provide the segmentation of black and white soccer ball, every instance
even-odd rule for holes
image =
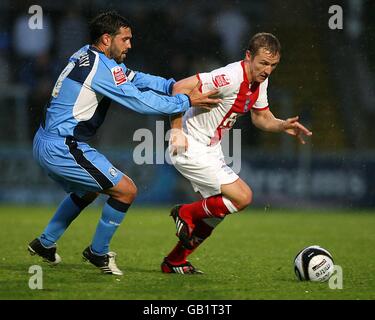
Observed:
[[[334,271],[334,262],[332,256],[329,251],[317,245],[315,245],[306,247],[299,252],[295,258],[294,263],[294,270],[298,280],[303,281],[313,281],[322,282],[326,281],[330,278]]]

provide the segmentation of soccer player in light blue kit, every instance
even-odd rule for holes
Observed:
[[[107,12],[97,16],[90,24],[91,45],[86,45],[71,56],[68,64],[58,78],[45,114],[45,120],[34,137],[33,148],[34,157],[53,180],[57,181],[69,194],[62,202],[41,235],[29,244],[28,249],[31,254],[37,254],[52,265],[58,264],[62,260],[56,252],[56,243],[74,219],[101,193],[108,195],[108,200],[105,204],[91,244],[83,252],[83,257],[106,274],[123,275],[122,271],[116,265],[114,252],[109,252],[109,244],[116,230],[123,220],[128,209],[136,196],[137,190],[135,184],[130,178],[113,166],[107,158],[89,145],[87,141],[94,136],[103,121],[112,100],[125,107],[144,114],[159,114],[166,115],[184,112],[191,106],[208,107],[215,104],[220,100],[210,98],[214,91],[202,95],[197,88],[187,95],[179,94],[170,97],[175,81],[130,70],[123,63],[127,52],[131,47],[131,27],[127,20],[114,12]]]

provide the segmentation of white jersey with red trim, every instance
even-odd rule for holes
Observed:
[[[214,145],[220,142],[225,131],[230,130],[236,121],[237,117],[249,112],[251,108],[263,110],[268,108],[267,88],[268,84],[268,78],[262,83],[255,82],[251,84],[248,79],[244,67],[244,61],[238,61],[207,73],[200,73],[196,75],[201,82],[201,92],[204,93],[215,89],[219,90],[218,96],[222,101],[218,106],[209,110],[198,108],[190,108],[185,114],[183,118],[183,125],[185,132],[193,137],[198,141],[206,145]]]

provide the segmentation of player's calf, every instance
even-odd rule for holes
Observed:
[[[231,201],[235,207],[236,207],[237,211],[241,211],[245,209],[251,204],[252,200],[252,192],[250,189],[249,191],[242,194],[236,196],[235,199],[231,200]]]
[[[221,189],[223,197],[223,201],[226,206],[231,213],[237,212],[245,209],[245,208],[252,203],[253,193],[249,186],[240,178],[232,184],[221,185]]]

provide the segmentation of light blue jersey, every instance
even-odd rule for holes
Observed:
[[[140,113],[166,115],[184,112],[191,106],[188,96],[180,94],[174,96],[170,96],[175,81],[171,79],[167,80],[161,77],[132,71],[123,64],[119,64],[108,58],[94,47],[87,45],[76,52],[69,60],[68,64],[60,75],[53,90],[51,99],[47,108],[44,129],[49,132],[64,137],[70,136],[80,141],[87,141],[92,137],[103,122],[111,101],[115,101],[125,107]]]
[[[190,107],[190,101],[188,96],[181,94],[170,96],[175,81],[130,70],[123,64],[119,64],[88,44],[75,53],[69,60],[68,64],[60,75],[53,89],[51,98],[46,110],[45,121],[34,137],[33,150],[34,157],[51,178],[58,182],[68,192],[74,192],[81,196],[88,192],[99,192],[113,187],[121,180],[123,173],[113,166],[108,159],[86,143],[94,135],[104,120],[111,101],[115,101],[125,107],[143,114],[158,114],[165,115],[184,112]]]

